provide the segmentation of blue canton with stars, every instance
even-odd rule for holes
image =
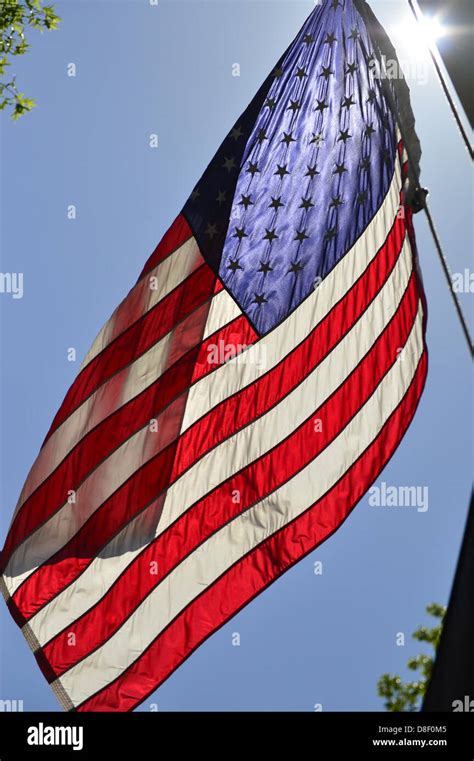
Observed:
[[[282,321],[317,287],[363,232],[385,198],[393,175],[397,151],[395,122],[376,71],[374,51],[363,19],[357,8],[357,0],[328,0],[314,10],[298,35],[221,146],[182,210],[196,237],[203,255],[259,334],[264,335]]]

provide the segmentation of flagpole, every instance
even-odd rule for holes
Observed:
[[[471,159],[474,159],[474,151],[465,128],[463,124],[455,103],[450,92],[446,82],[438,59],[437,52],[432,44],[428,40],[427,46],[437,75],[442,88],[447,99],[451,110]],[[423,14],[418,4],[417,0],[408,0],[409,5],[417,22],[422,25]]]
[[[474,612],[472,604],[472,596],[474,589],[474,497],[471,493],[471,500],[462,543],[447,610],[431,676],[428,685],[421,710],[430,712],[435,711],[472,710],[469,703],[472,698],[472,688],[474,684],[474,656],[472,646],[474,634]],[[465,699],[469,694],[468,707],[464,707]]]
[[[410,169],[416,184],[416,188],[419,192],[419,201],[426,215],[429,227],[455,309],[461,325],[462,331],[467,343],[468,349],[472,358],[474,357],[474,345],[467,322],[457,295],[454,289],[451,271],[445,255],[429,208],[426,199],[427,194],[421,186],[418,168],[411,152],[410,142],[407,138],[405,131],[393,93],[388,85],[389,77],[386,69],[383,55],[378,42],[371,32],[371,23],[365,11],[369,7],[364,3],[360,9],[365,18],[367,28],[369,31],[374,49],[377,53],[381,70],[381,82],[399,128],[407,155]]]

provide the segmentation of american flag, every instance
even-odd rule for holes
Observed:
[[[413,416],[426,378],[425,309],[416,258],[411,212],[406,200],[406,153],[384,84],[374,68],[375,52],[358,0],[327,0],[319,4],[223,142],[181,212],[147,262],[134,287],[101,330],[57,414],[23,488],[3,550],[1,586],[12,615],[24,634],[47,680],[66,711],[130,711],[140,704],[212,633],[339,527],[390,459]]]

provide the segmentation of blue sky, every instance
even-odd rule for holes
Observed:
[[[0,150],[3,169],[0,202],[1,272],[24,272],[23,299],[0,293],[2,333],[0,545],[4,539],[19,492],[54,415],[96,333],[135,281],[141,267],[183,204],[222,139],[313,8],[313,2],[268,0],[160,0],[155,8],[146,0],[71,0],[55,3],[63,22],[58,32],[35,37],[31,52],[15,67],[23,90],[39,102],[34,112],[14,124],[3,115],[0,122]],[[416,216],[417,241],[428,302],[429,379],[412,427],[379,480],[389,484],[428,486],[430,508],[424,513],[408,508],[372,508],[365,497],[340,530],[325,544],[293,568],[213,636],[138,710],[183,710],[313,710],[317,702],[326,710],[382,710],[382,701],[376,696],[376,681],[384,671],[403,672],[406,660],[420,649],[408,637],[419,623],[429,623],[423,609],[430,601],[447,602],[463,530],[470,489],[472,462],[472,405],[470,361],[424,217]],[[467,154],[430,65],[413,46],[412,25],[406,0],[373,0],[371,5],[418,79],[408,78],[422,147],[422,180],[430,190],[430,206],[453,271],[469,268],[473,239],[471,215],[472,182]],[[25,710],[59,710],[58,704],[4,605],[0,605],[0,699],[23,699]],[[469,313],[473,295],[461,294],[464,310]],[[77,206],[77,220],[67,219],[68,204]],[[158,133],[159,148],[149,148],[149,134]],[[66,361],[69,346],[77,350],[77,363]],[[406,634],[405,648],[395,645],[398,631]],[[77,77],[67,77],[67,64],[76,63]],[[232,633],[240,632],[241,647],[232,646]],[[241,65],[241,77],[232,77],[232,63]],[[323,574],[314,575],[314,562],[323,562]]]

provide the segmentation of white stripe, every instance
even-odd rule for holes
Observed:
[[[399,205],[400,173],[398,163],[389,193],[380,210],[352,251],[344,257],[321,284],[282,325],[262,338],[257,344],[246,351],[246,364],[228,364],[214,371],[211,376],[203,378],[191,389],[186,408],[185,422],[181,428],[189,427],[191,421],[203,414],[222,398],[253,381],[273,366],[305,338],[312,329],[321,321],[331,308],[349,289],[366,268],[386,239]],[[66,505],[21,545],[11,557],[6,570],[6,583],[12,593],[40,564],[48,559],[54,548],[60,549],[68,539],[76,533],[88,515],[96,509],[99,504],[95,499],[81,517],[83,522],[72,520],[72,505]],[[114,473],[115,468],[109,468],[107,462],[102,466],[110,473]],[[266,360],[264,368],[260,363],[259,358],[264,355]],[[254,348],[258,346],[259,355],[255,356]],[[223,446],[229,448],[230,444],[226,441]],[[147,435],[146,429],[140,434]],[[115,455],[119,456],[120,448]],[[42,538],[39,542],[39,531]]]
[[[85,368],[93,358],[103,351],[114,338],[115,325],[117,318],[122,312],[126,313],[128,304],[133,301],[141,305],[140,313],[136,319],[145,314],[177,287],[190,273],[204,262],[201,255],[196,256],[197,244],[193,237],[182,245],[137,282],[100,331],[88,353],[81,364],[81,370]],[[132,323],[126,322],[124,330]]]
[[[203,336],[203,340],[205,340],[214,333],[241,315],[242,313],[241,309],[226,290],[221,290],[213,299],[209,312]]]
[[[396,266],[381,291],[360,319],[326,358],[296,389],[271,410],[206,454],[169,487],[156,533],[157,537],[189,507],[209,491],[276,445],[317,410],[349,374],[371,347],[395,312],[411,273],[411,249],[406,241]],[[30,620],[31,627],[40,643],[44,643],[95,603],[139,552],[144,543],[137,550],[127,551],[131,546],[136,547],[137,526],[133,520],[100,554],[80,577]],[[57,528],[55,524],[53,530],[46,531],[41,542],[56,541]],[[16,588],[23,575],[8,580],[9,588]],[[31,553],[41,543],[31,537]],[[51,546],[43,553],[46,559],[50,556]],[[64,520],[65,532],[72,520]],[[72,535],[78,530],[75,524],[70,530]]]
[[[101,647],[68,671],[58,681],[76,706],[103,688],[127,669],[165,628],[172,619],[245,554],[300,515],[333,486],[377,436],[387,418],[400,402],[410,385],[423,348],[420,308],[415,327],[409,337],[407,362],[395,363],[374,394],[346,428],[314,461],[271,495],[226,525],[200,546],[160,583],[114,635]]]

